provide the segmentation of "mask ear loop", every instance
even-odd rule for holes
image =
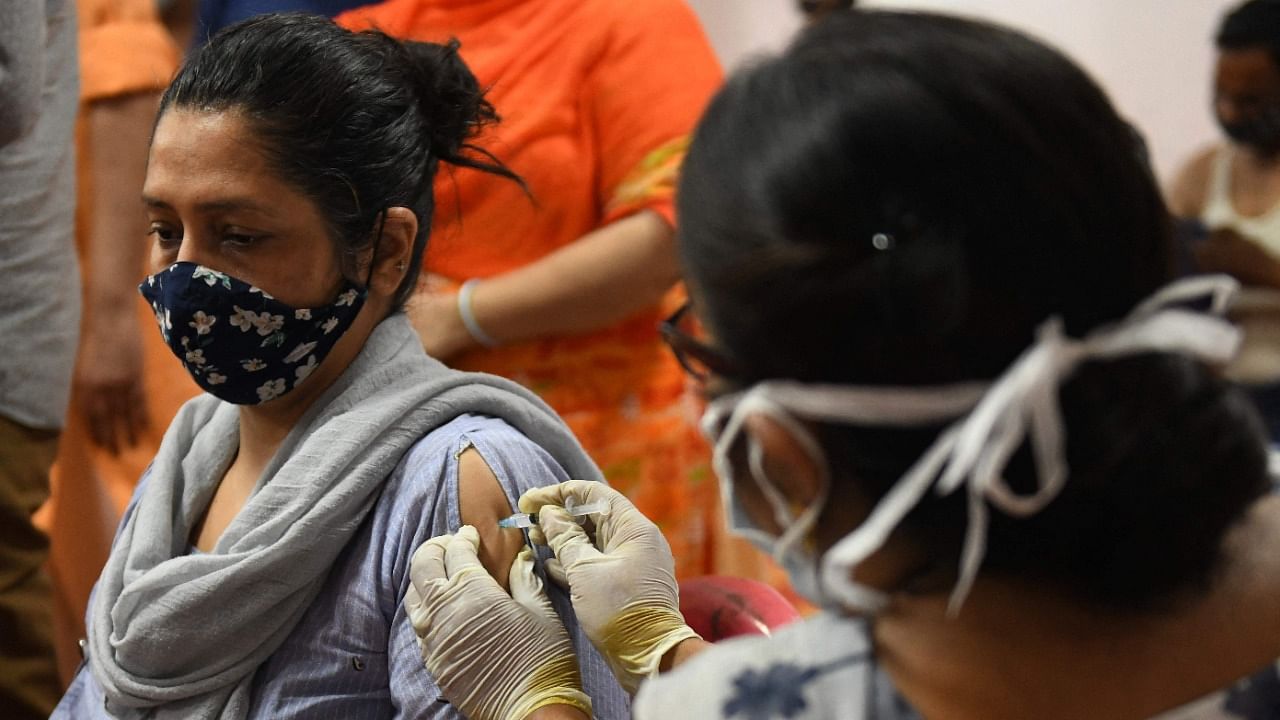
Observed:
[[[745,397],[734,413],[741,419],[736,429],[744,428],[746,417],[755,412],[763,414],[782,427],[803,449],[819,472],[819,492],[797,517],[792,515],[788,502],[769,475],[764,463],[764,448],[754,437],[748,436],[748,464],[753,481],[773,507],[775,519],[782,531],[774,545],[774,560],[781,562],[791,549],[811,532],[829,497],[830,485],[828,468],[825,453],[810,431],[784,407],[767,397],[768,388],[759,388]]]

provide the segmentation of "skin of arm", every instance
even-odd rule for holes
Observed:
[[[138,434],[148,423],[142,378],[141,328],[137,312],[137,286],[148,252],[146,216],[137,205],[146,172],[147,149],[160,94],[146,92],[95,101],[87,109],[89,171],[92,185],[87,261],[93,272],[86,275],[81,343],[74,381],[76,394],[94,442],[114,453],[136,442]]]
[[[1231,230],[1224,229],[1212,232],[1209,238],[1195,248],[1194,255],[1197,267],[1203,272],[1229,274],[1247,286],[1280,289],[1280,261],[1263,247],[1259,242],[1248,239]]]
[[[497,581],[501,587],[509,592],[509,572],[516,555],[523,546],[523,535],[518,532],[499,528],[497,524],[499,520],[510,515],[513,511],[502,488],[493,472],[475,448],[467,448],[458,458],[459,475],[458,486],[460,516],[463,524],[475,526],[480,536],[479,558],[486,569]]]
[[[39,118],[41,94],[44,87],[44,53],[47,25],[45,2],[23,2],[7,3],[0,10],[0,146],[4,146],[25,134]]]
[[[662,217],[651,211],[643,211],[608,224],[533,263],[477,284],[472,295],[472,312],[483,331],[504,344],[544,337],[578,334],[607,327],[657,303],[680,278],[673,231]],[[423,292],[412,302],[408,313],[431,356],[444,360],[477,345],[460,318],[456,294]]]
[[[475,526],[481,538],[479,557],[486,570],[495,578],[501,587],[509,592],[509,571],[515,556],[524,544],[521,533],[497,528],[497,521],[510,515],[513,511],[495,475],[475,448],[469,448],[459,455],[459,507],[462,523]],[[591,720],[576,707],[566,705],[549,705],[538,709],[527,716],[527,720]]]
[[[671,670],[686,662],[711,647],[711,643],[699,638],[690,638],[679,643],[665,654],[659,663],[659,672],[663,673]]]

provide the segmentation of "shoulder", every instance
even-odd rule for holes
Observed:
[[[635,699],[635,718],[644,719],[676,716],[726,718],[748,713],[748,708],[773,708],[767,717],[826,718],[862,719],[875,698],[872,649],[864,621],[824,614],[787,626],[772,636],[752,636],[723,641],[671,672],[645,684]]]
[[[517,468],[555,462],[547,452],[504,420],[492,417],[468,414],[460,416],[425,435],[409,449],[401,463],[402,475],[411,480],[419,478],[439,477],[457,465],[458,459],[466,449],[475,448],[495,473],[500,469]]]
[[[1199,149],[1179,171],[1170,187],[1169,196],[1170,209],[1176,215],[1182,217],[1197,217],[1203,212],[1210,186],[1215,159],[1222,147],[1219,143]]]
[[[375,514],[387,519],[389,532],[411,538],[410,547],[432,536],[455,531],[463,524],[474,523],[478,518],[464,515],[465,506],[487,508],[481,520],[515,506],[519,496],[528,489],[569,479],[567,473],[548,452],[505,421],[494,417],[466,414],[458,417],[428,433],[412,445],[389,480]],[[397,530],[393,525],[406,525]]]

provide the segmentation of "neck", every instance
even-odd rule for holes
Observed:
[[[998,577],[983,578],[974,587],[958,618],[946,617],[947,593],[921,595],[896,594],[888,611],[877,619],[874,630],[878,656],[902,692],[925,717],[972,718],[1093,718],[1099,720],[1148,717],[1220,689],[1280,657],[1280,562],[1269,550],[1280,537],[1280,499],[1261,501],[1252,516],[1228,539],[1226,568],[1209,593],[1190,597],[1165,612],[1110,612],[1032,582]]]
[[[305,381],[286,394],[262,404],[241,406],[240,411],[240,446],[236,463],[260,473],[298,422],[348,367],[363,346],[369,334],[368,330],[358,325],[350,330],[336,343],[332,352]]]
[[[292,398],[286,396],[263,406],[245,406],[240,409],[239,448],[236,462],[261,470],[265,467],[297,422],[310,406],[312,402],[297,402],[276,407],[277,402]],[[299,388],[295,393],[303,390]]]

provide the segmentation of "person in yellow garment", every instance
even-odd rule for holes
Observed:
[[[1173,226],[1139,143],[1096,84],[1061,54],[1008,29],[942,15],[849,11],[814,23],[784,54],[742,70],[713,100],[692,141],[679,192],[681,258],[706,338],[668,324],[672,346],[705,380],[711,402],[704,418],[733,526],[782,557],[794,587],[825,610],[772,635],[705,644],[679,614],[670,550],[658,529],[621,494],[597,482],[571,482],[526,493],[520,503],[556,556],[548,577],[568,586],[578,618],[634,701],[633,718],[1093,720],[1271,718],[1280,704],[1280,501],[1271,482],[1261,422],[1245,396],[1216,372],[1239,341],[1239,330],[1221,317],[1237,284],[1225,275],[1175,280]],[[562,667],[573,654],[547,613],[523,590],[513,598],[477,567],[474,529],[426,542],[415,555],[404,606],[412,616],[426,668],[471,720],[585,717],[567,702],[579,690]],[[582,525],[565,510],[571,503],[604,506]],[[520,710],[531,696],[543,702],[537,714]],[[505,657],[540,659],[504,666]]]
[[[79,0],[80,112],[76,127],[78,199],[75,221],[83,304],[78,352],[69,415],[52,475],[52,498],[38,517],[51,536],[51,574],[55,591],[54,617],[61,676],[67,681],[81,660],[76,641],[84,636],[83,619],[92,583],[105,562],[115,526],[142,472],[157,452],[165,427],[181,405],[199,391],[154,332],[148,332],[152,314],[135,290],[146,270],[146,219],[138,201],[145,171],[147,146],[161,90],[168,84],[177,66],[179,52],[157,17],[152,0]]]

